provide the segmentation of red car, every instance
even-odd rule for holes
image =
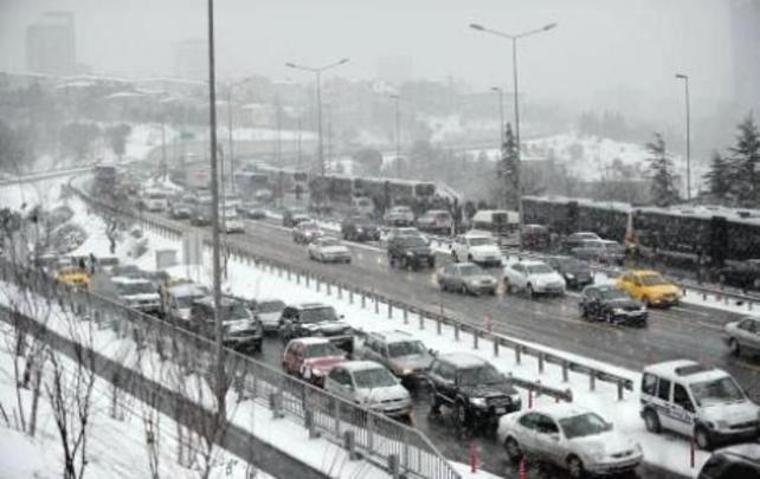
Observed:
[[[326,338],[312,337],[292,339],[287,345],[283,354],[282,365],[286,372],[321,387],[324,385],[324,379],[331,369],[346,360],[346,353],[338,348]]]

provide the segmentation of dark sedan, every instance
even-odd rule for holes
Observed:
[[[348,241],[378,241],[380,238],[380,230],[377,224],[367,217],[362,215],[353,215],[346,218],[341,224],[341,231],[344,239]]]
[[[586,287],[582,293],[579,305],[582,318],[589,321],[602,321],[612,324],[629,325],[643,327],[647,325],[648,315],[646,304],[631,297],[625,292],[612,285],[592,285]]]
[[[746,290],[760,290],[760,259],[752,259],[725,266],[718,271],[718,281],[722,284],[739,288]]]
[[[585,262],[572,257],[562,256],[553,256],[545,259],[546,263],[561,275],[565,280],[568,288],[577,289],[581,289],[591,284],[594,282],[589,265]]]

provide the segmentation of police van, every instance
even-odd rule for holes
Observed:
[[[681,359],[655,364],[644,368],[641,382],[640,401],[640,413],[648,431],[655,433],[667,430],[689,437],[693,437],[699,447],[708,451],[719,444],[747,440],[753,440],[759,436],[760,426],[760,406],[752,402],[739,384],[726,371],[705,366],[690,360]]]

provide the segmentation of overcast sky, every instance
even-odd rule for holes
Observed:
[[[467,28],[472,21],[513,33],[557,21],[557,29],[523,40],[520,47],[520,83],[528,95],[544,98],[591,98],[601,92],[622,89],[656,98],[671,98],[681,94],[681,87],[672,76],[678,70],[692,75],[692,88],[697,96],[730,99],[732,82],[731,0],[281,0],[216,0],[219,76],[263,74],[279,79],[305,79],[282,66],[285,60],[319,64],[350,56],[351,63],[341,68],[340,75],[356,78],[374,78],[379,58],[401,56],[411,59],[414,78],[443,79],[450,75],[480,89],[497,84],[511,85],[511,55],[509,42]],[[173,47],[178,40],[206,35],[206,0],[0,0],[0,69],[24,71],[24,28],[46,10],[69,10],[76,13],[78,60],[97,71],[134,76],[173,74]]]

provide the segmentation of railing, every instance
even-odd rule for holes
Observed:
[[[525,344],[489,330],[478,325],[456,319],[446,315],[387,297],[355,285],[348,285],[316,275],[305,269],[293,267],[283,262],[263,257],[253,252],[249,243],[229,238],[226,243],[229,253],[251,263],[268,267],[307,287],[312,282],[319,292],[320,284],[324,286],[328,295],[333,288],[338,296],[346,295],[352,303],[355,297],[361,303],[362,307],[373,306],[377,312],[384,308],[390,312],[395,309],[401,311],[405,321],[409,321],[412,314],[416,315],[421,328],[432,322],[438,334],[442,334],[442,326],[451,327],[456,340],[463,332],[471,335],[474,347],[479,347],[480,341],[491,343],[496,355],[503,348],[512,349],[516,363],[520,365],[523,355],[536,357],[539,374],[543,373],[545,364],[554,364],[562,367],[563,382],[568,382],[570,371],[588,376],[589,390],[593,391],[597,381],[610,383],[616,386],[619,400],[624,400],[624,390],[633,391],[633,379],[617,375],[565,357],[550,350]],[[188,226],[156,215],[143,214],[138,216],[131,212],[116,209],[112,206],[95,200],[79,189],[73,188],[80,197],[94,206],[120,214],[128,215],[167,235],[179,240]],[[546,394],[563,400],[572,401],[572,392],[530,381],[520,381],[515,378],[515,384],[539,394]]]
[[[309,430],[310,437],[323,437],[344,447],[353,458],[364,458],[389,471],[393,477],[403,476],[430,479],[461,479],[448,461],[422,433],[412,428],[331,394],[310,384],[291,377],[272,367],[229,349],[225,353],[225,369],[239,393],[249,399],[258,401],[271,408],[275,417],[287,416],[297,420]],[[181,328],[170,322],[143,314],[99,295],[55,282],[41,270],[27,269],[0,259],[0,279],[24,286],[44,298],[57,298],[60,306],[80,315],[88,315],[102,327],[111,327],[122,337],[130,337],[142,347],[150,348],[162,358],[186,365],[192,370],[213,372],[215,344],[208,339]]]

